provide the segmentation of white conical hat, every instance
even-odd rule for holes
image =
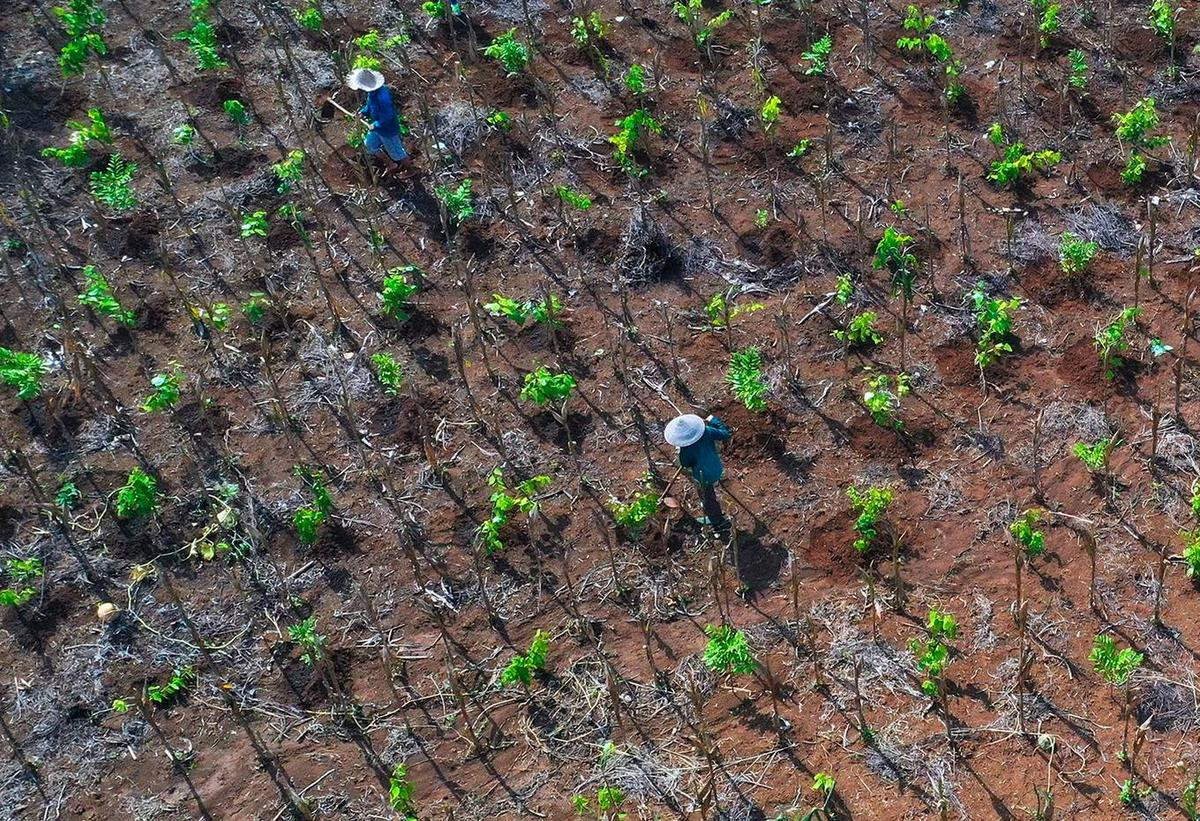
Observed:
[[[693,444],[701,439],[705,430],[705,421],[696,414],[683,414],[672,419],[666,426],[664,430],[664,439],[670,444],[676,447],[683,447]]]
[[[350,88],[369,92],[377,89],[383,86],[385,81],[383,76],[380,72],[367,68],[358,68],[350,72],[346,78],[346,83]]]

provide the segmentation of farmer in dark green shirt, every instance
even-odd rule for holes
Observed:
[[[696,414],[685,414],[672,419],[664,429],[664,437],[668,443],[679,448],[679,459],[681,467],[689,469],[698,488],[705,516],[701,523],[710,524],[718,534],[726,535],[730,529],[730,524],[724,514],[714,488],[723,476],[723,465],[717,450],[716,443],[730,439],[732,433],[715,415],[703,420]]]

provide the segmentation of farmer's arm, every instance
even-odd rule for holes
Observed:
[[[690,469],[694,467],[696,463],[696,456],[694,448],[686,447],[679,450],[679,462],[682,467]]]
[[[718,418],[714,416],[710,416],[706,422],[706,426],[713,439],[717,441],[724,441],[730,439],[732,434],[728,427]]]

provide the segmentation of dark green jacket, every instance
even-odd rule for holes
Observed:
[[[716,442],[731,439],[731,432],[715,415],[706,425],[705,432],[697,442],[679,449],[679,460],[682,467],[690,469],[694,480],[701,485],[711,485],[719,481],[723,475],[723,465],[716,447]]]

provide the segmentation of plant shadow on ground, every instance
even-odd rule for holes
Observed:
[[[763,539],[767,532],[763,525],[750,532],[738,531],[731,551],[736,550],[735,560],[740,584],[745,593],[749,597],[768,589],[777,581],[788,554],[786,547],[776,541]]]

